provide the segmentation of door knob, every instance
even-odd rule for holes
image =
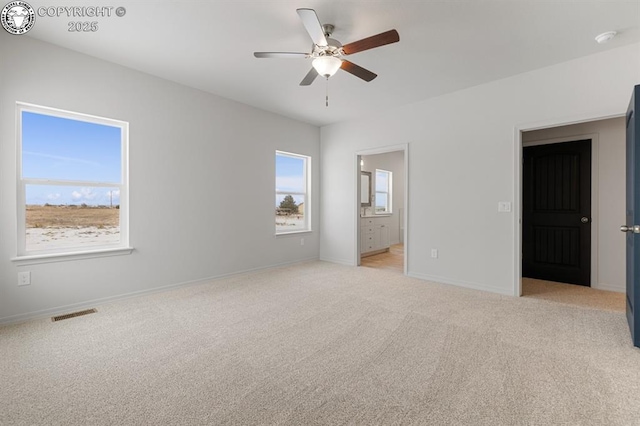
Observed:
[[[638,234],[640,234],[640,225],[626,226],[628,225],[623,225],[620,227],[620,231],[625,232],[632,232]]]
[[[582,223],[587,223],[589,222],[589,218],[587,217],[582,217],[581,220]]]

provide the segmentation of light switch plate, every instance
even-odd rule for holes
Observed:
[[[502,202],[498,202],[498,212],[511,212],[511,202],[504,201]]]

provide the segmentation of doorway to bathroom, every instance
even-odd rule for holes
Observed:
[[[358,184],[357,235],[358,249],[357,256],[358,266],[395,271],[406,274],[407,270],[406,251],[407,223],[406,205],[407,195],[407,150],[405,146],[396,147],[380,150],[359,152],[357,156]]]

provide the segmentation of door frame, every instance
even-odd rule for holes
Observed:
[[[514,255],[513,272],[513,295],[517,297],[522,296],[522,217],[523,168],[522,166],[523,160],[523,152],[522,133],[524,132],[565,126],[609,119],[622,117],[626,117],[626,110],[624,111],[610,111],[598,113],[586,114],[571,118],[556,118],[538,122],[517,124],[514,127],[513,145],[514,149],[514,162],[513,179],[514,183],[513,192],[514,207],[513,234],[514,238],[513,251]],[[593,279],[598,277],[592,275],[592,288],[594,288],[593,283]],[[594,264],[592,257],[592,272]],[[593,241],[593,231],[592,233],[592,243]]]
[[[404,244],[404,267],[403,274],[408,275],[409,233],[409,196],[410,192],[409,183],[409,143],[401,144],[356,151],[354,155],[355,173],[355,193],[352,199],[355,200],[355,218],[354,222],[355,230],[355,237],[354,266],[361,266],[361,258],[360,254],[361,246],[361,237],[360,233],[361,219],[360,214],[361,208],[360,204],[361,182],[360,176],[361,168],[360,161],[362,156],[382,154],[400,151],[404,153],[404,195],[403,216],[404,230],[403,234]]]
[[[590,134],[581,134],[565,137],[536,140],[522,143],[522,148],[534,146],[551,145],[583,140],[591,139],[591,209],[590,222],[591,226],[590,257],[591,264],[590,269],[590,288],[599,288],[598,261],[598,240],[599,218],[598,212],[599,202],[599,178],[598,173],[599,169],[598,165],[599,159],[599,136],[596,132]],[[521,194],[524,195],[524,189]],[[553,126],[556,127],[564,127],[562,126]],[[522,227],[520,231],[522,234]]]

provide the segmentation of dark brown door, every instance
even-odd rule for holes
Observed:
[[[591,230],[591,139],[578,141],[529,147],[524,147],[523,188],[523,276],[552,281],[590,286]]]

